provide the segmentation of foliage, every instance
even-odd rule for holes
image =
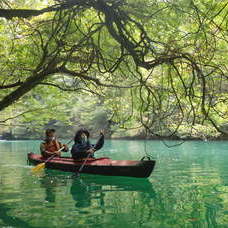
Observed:
[[[199,135],[194,130],[200,128],[199,132],[207,132],[213,135],[226,134],[221,125],[225,125],[227,117],[227,69],[226,64],[228,56],[227,47],[227,26],[228,4],[224,1],[181,0],[175,1],[142,0],[138,1],[98,0],[75,1],[65,0],[54,1],[9,1],[2,1],[0,12],[0,43],[1,47],[0,102],[1,119],[5,124],[8,117],[19,116],[17,122],[43,126],[39,130],[51,121],[55,120],[63,125],[72,125],[75,120],[82,126],[87,125],[93,130],[105,126],[111,134],[118,129],[131,129],[138,134],[144,133],[153,136],[168,136],[179,135],[188,126],[187,134]]]

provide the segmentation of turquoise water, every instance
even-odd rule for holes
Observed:
[[[38,152],[39,141],[0,141],[0,227],[111,227],[125,228],[132,227],[157,227],[161,228],[178,227],[195,227],[199,228],[228,227],[228,142],[211,142],[189,141],[177,147],[168,148],[160,141],[106,141],[103,149],[97,152],[97,156],[108,156],[114,159],[140,159],[146,152],[150,154],[156,159],[157,163],[154,171],[149,178],[143,179],[120,177],[110,177],[90,175],[81,175],[79,179],[70,173],[46,170],[38,175],[31,174],[31,166],[26,165],[26,153],[32,151]],[[176,142],[167,142],[170,146]]]

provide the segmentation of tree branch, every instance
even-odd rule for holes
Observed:
[[[74,71],[70,70],[66,69],[68,68],[62,67],[60,67],[58,72],[61,73],[65,73],[63,74],[70,75],[75,77],[79,77],[81,79],[88,80],[86,81],[91,81],[95,82],[96,85],[105,87],[122,88],[133,88],[133,86],[121,86],[117,85],[107,84],[102,83],[99,79],[91,77],[91,76],[86,75],[82,73],[78,73]]]
[[[18,82],[12,84],[4,85],[0,85],[0,89],[7,89],[19,86],[23,84],[24,83],[19,80]]]
[[[4,120],[0,120],[0,126],[1,124],[13,119],[17,118],[26,114],[27,113],[41,111],[46,110],[51,107],[46,108],[48,107],[43,108],[31,109],[23,112],[11,117],[9,117]]]

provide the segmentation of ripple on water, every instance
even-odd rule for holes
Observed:
[[[67,173],[47,170],[37,176],[30,172],[31,166],[26,165],[25,140],[23,144],[15,142],[6,145],[0,153],[1,159],[0,164],[0,226],[25,227],[100,227],[130,227],[136,228],[141,227],[165,228],[176,227],[228,227],[228,158],[224,148],[228,148],[228,143],[209,143],[189,142],[171,150],[167,148],[159,141],[147,142],[147,149],[152,151],[157,158],[157,163],[155,169],[150,178],[146,179],[94,176],[96,175],[82,175],[78,179]],[[143,141],[120,141],[107,141],[107,150],[101,150],[100,154],[117,159],[137,159],[142,156],[143,146]],[[30,142],[26,146],[32,145],[31,151],[39,144]],[[220,144],[223,150],[219,152]]]

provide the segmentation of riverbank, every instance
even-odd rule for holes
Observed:
[[[111,137],[105,137],[106,139],[117,140],[170,140],[191,141],[227,141],[228,139],[228,135],[221,135],[218,137],[209,136],[207,137],[189,137],[169,136],[171,137],[165,136],[142,136],[125,136],[117,137],[119,136]],[[30,137],[8,137],[6,138],[0,138],[0,141],[8,141],[27,140],[43,140],[43,138],[39,138],[35,137],[34,138]],[[70,137],[65,138],[61,137],[61,139],[65,139],[68,140],[69,138]],[[96,139],[96,137],[91,137],[91,139]]]

